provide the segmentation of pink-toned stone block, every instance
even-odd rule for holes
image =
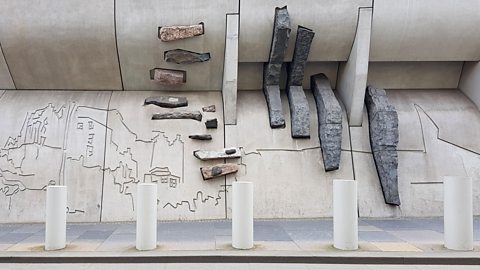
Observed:
[[[195,36],[203,35],[204,33],[204,27],[203,23],[201,23],[196,25],[182,26],[165,26],[159,27],[159,31],[158,35],[161,40],[166,42],[171,41],[194,37]]]
[[[186,81],[186,72],[182,70],[163,69],[159,68],[155,68],[150,71],[150,79],[160,84],[169,85],[180,85],[185,83]]]

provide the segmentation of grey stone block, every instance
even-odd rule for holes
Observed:
[[[400,200],[398,190],[398,159],[397,148],[399,136],[398,123],[398,116],[394,107],[389,102],[385,90],[368,86],[366,92],[365,101],[368,113],[371,146],[376,167],[385,200],[385,203],[393,205],[400,205]]]
[[[268,86],[264,86],[263,90],[266,100],[269,113],[269,117],[270,123],[271,128],[281,128],[285,127],[285,121],[280,94],[280,89],[278,85],[272,85]]]
[[[160,68],[156,68],[151,70],[150,71],[150,79],[160,84],[165,85],[180,85],[186,83],[186,71],[182,70],[177,70]]]
[[[342,132],[342,110],[340,105],[332,90],[329,80],[324,74],[319,74],[311,77],[311,87],[315,100],[317,109],[318,121],[318,131],[321,147],[325,170],[328,171],[339,169],[341,154]]]
[[[150,97],[145,99],[144,104],[144,105],[148,105],[151,104],[166,108],[172,108],[183,107],[188,106],[188,101],[186,97],[163,96],[162,96],[159,96],[155,97]]]
[[[303,86],[304,72],[308,57],[312,41],[315,34],[311,29],[306,28],[302,26],[298,26],[295,46],[292,61],[288,68],[288,86]]]
[[[209,134],[192,134],[194,135],[189,135],[189,138],[195,140],[212,140],[212,136]]]
[[[275,9],[274,25],[273,32],[272,41],[269,58],[269,63],[278,64],[282,64],[284,60],[284,56],[287,48],[291,30],[291,26],[289,14],[286,6],[281,8],[277,7]]]
[[[290,106],[291,124],[291,134],[293,138],[310,138],[310,121],[309,106],[302,86],[290,86],[287,91],[287,94]]]
[[[199,53],[191,51],[180,49],[175,49],[173,50],[169,50],[164,52],[164,59],[166,62],[170,62],[178,64],[191,64],[199,62],[204,62],[210,60],[210,53]]]
[[[170,111],[172,112],[157,113],[152,116],[152,120],[157,120],[176,119],[191,119],[199,121],[203,120],[202,119],[202,114],[198,111]]]
[[[218,126],[218,122],[216,118],[212,119],[208,119],[205,123],[206,128],[209,129],[216,129]]]

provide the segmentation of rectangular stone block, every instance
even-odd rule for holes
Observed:
[[[285,117],[284,119],[282,104],[280,94],[280,89],[278,85],[269,85],[264,86],[263,90],[266,100],[269,113],[270,128],[281,128],[285,127]]]
[[[196,25],[180,26],[165,26],[159,27],[158,34],[159,39],[160,39],[165,42],[172,41],[189,38],[196,36],[203,35],[204,33],[204,27],[203,23],[201,23]]]
[[[314,37],[315,33],[310,29],[306,28],[302,26],[298,26],[297,35],[292,61],[288,68],[288,86],[303,86],[304,72],[310,50],[310,47]]]
[[[310,121],[309,106],[302,86],[290,86],[287,90],[287,95],[290,106],[291,124],[291,133],[293,138],[310,138]]]
[[[155,68],[150,71],[150,79],[160,84],[167,85],[180,85],[186,83],[186,71],[180,70],[167,69],[159,68]]]

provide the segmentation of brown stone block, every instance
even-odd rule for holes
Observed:
[[[150,79],[153,80],[158,83],[166,85],[180,85],[185,83],[186,81],[186,71],[180,70],[166,69],[160,68],[156,68],[151,70],[150,71]]]
[[[202,35],[204,34],[204,27],[203,23],[200,23],[196,25],[180,26],[165,26],[159,27],[158,34],[159,39],[160,39],[165,42],[178,40],[192,37]]]

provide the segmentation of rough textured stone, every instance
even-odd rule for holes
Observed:
[[[385,203],[395,205],[400,205],[400,200],[398,190],[398,160],[397,147],[399,138],[398,121],[398,116],[394,107],[389,102],[385,90],[369,86],[368,85],[365,100],[368,113],[370,136],[370,141],[371,147],[382,189],[384,195]]]
[[[216,118],[212,119],[208,119],[205,123],[206,128],[209,129],[216,129],[218,125],[218,122]]]
[[[202,114],[198,111],[169,111],[171,112],[167,112],[157,113],[152,116],[152,120],[156,120],[175,119],[191,119],[199,121],[203,120],[202,119]]]
[[[291,125],[291,136],[294,138],[310,138],[310,121],[309,106],[302,86],[290,86],[287,92],[288,100],[290,105]]]
[[[190,140],[191,139],[198,140],[212,140],[212,136],[209,134],[192,134],[194,135],[189,135]]]
[[[200,169],[204,180],[208,180],[213,178],[230,174],[237,172],[239,168],[240,167],[236,164],[226,163],[228,164],[218,164],[213,166],[203,167]]]
[[[227,148],[229,149],[225,149],[222,151],[217,151],[201,150],[197,150],[193,152],[193,155],[197,158],[201,160],[205,160],[224,159],[239,158],[241,157],[241,153],[239,149],[237,148]]]
[[[145,100],[144,105],[148,105],[151,104],[166,108],[172,108],[183,107],[188,106],[188,102],[187,98],[183,97],[165,96],[158,96],[156,97],[150,97],[146,99]]]
[[[204,33],[204,25],[202,24],[196,24],[198,25],[180,26],[164,26],[159,28],[159,30],[158,35],[161,40],[166,42],[171,41],[194,37],[195,36],[203,35]]]
[[[300,26],[297,28],[297,33],[295,46],[292,61],[288,67],[288,86],[303,86],[304,72],[310,50],[311,44],[313,40],[315,33],[310,29]]]
[[[297,37],[292,62],[289,66],[288,71],[287,95],[290,106],[291,124],[291,132],[293,138],[310,138],[310,121],[309,106],[303,88],[303,83],[304,71],[310,49],[310,46],[314,36],[314,32],[304,27],[299,26],[297,32]]]
[[[155,68],[150,71],[150,78],[156,82],[165,85],[180,85],[185,83],[186,81],[186,71],[180,70],[165,69],[159,68]]]
[[[280,95],[280,89],[278,85],[272,85],[268,86],[264,86],[263,90],[265,95],[268,107],[269,114],[270,128],[281,128],[285,127],[285,119],[283,113],[282,103]]]
[[[269,62],[264,65],[263,89],[269,111],[270,123],[271,128],[284,128],[285,123],[280,95],[280,86],[279,88],[281,70],[291,30],[290,25],[290,19],[286,5],[285,7],[275,9],[274,25],[273,32],[272,41],[269,58]]]
[[[165,51],[164,55],[164,59],[166,62],[170,62],[178,64],[190,64],[200,62],[204,62],[210,60],[210,53],[199,53],[191,51],[180,49],[175,49],[173,50]]]
[[[216,112],[216,106],[214,105],[208,105],[210,106],[203,107],[202,110],[204,112]]]
[[[318,131],[324,164],[324,166],[326,171],[336,170],[339,168],[341,155],[342,131],[342,110],[340,105],[332,90],[329,80],[324,74],[319,74],[311,77],[311,89],[315,99],[318,117]]]

